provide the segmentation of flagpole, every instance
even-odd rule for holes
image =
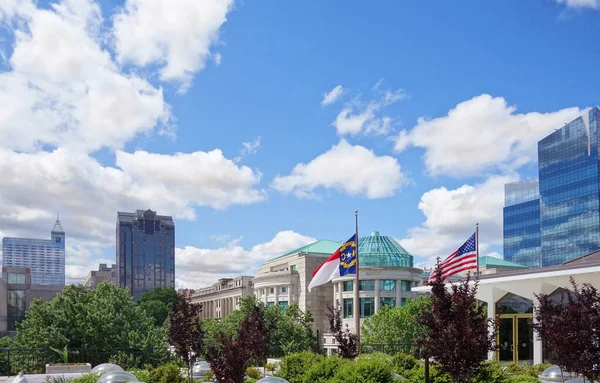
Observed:
[[[480,268],[479,261],[479,223],[476,223],[476,254],[477,264],[476,275],[476,279],[479,279]]]
[[[355,279],[354,300],[355,304],[354,311],[355,321],[357,340],[357,350],[360,355],[360,308],[359,291],[360,287],[359,280],[359,248],[358,225],[358,210],[354,210],[355,214],[356,242],[356,270]]]

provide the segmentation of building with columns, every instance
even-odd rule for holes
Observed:
[[[201,318],[223,318],[239,307],[239,303],[240,299],[253,293],[253,287],[252,276],[242,276],[234,278],[222,278],[216,283],[209,287],[196,290],[192,295],[192,303],[201,303],[203,307],[201,314]]]
[[[382,236],[378,232],[374,232],[369,236],[359,238],[359,286],[355,286],[355,276],[347,276],[334,279],[332,295],[329,301],[342,310],[343,323],[353,332],[355,331],[354,308],[356,303],[354,299],[355,289],[359,287],[359,299],[361,322],[378,312],[381,307],[386,306],[393,307],[404,306],[407,299],[414,299],[419,294],[410,290],[420,283],[423,270],[413,267],[413,256],[396,241],[392,237]],[[330,354],[337,352],[337,345],[331,334],[325,333],[323,346]],[[323,331],[329,331],[326,326]]]
[[[499,314],[500,324],[497,337],[499,349],[495,352],[489,352],[489,358],[504,363],[534,364],[543,363],[553,363],[553,356],[543,348],[543,342],[534,333],[531,325],[538,302],[535,295],[541,293],[548,294],[558,305],[561,301],[561,296],[571,288],[570,280],[572,276],[577,284],[589,283],[596,288],[600,287],[600,250],[579,258],[559,265],[534,269],[524,269],[480,276],[476,298],[486,304],[489,318],[494,318]],[[412,290],[417,292],[426,293],[430,291],[430,286],[419,286]]]

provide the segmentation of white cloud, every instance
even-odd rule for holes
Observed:
[[[97,31],[101,28],[102,18],[99,7],[96,3],[86,0],[65,0],[53,5],[50,10],[36,8],[29,0],[2,4],[1,22],[12,28],[16,27],[14,49],[10,61],[10,71],[0,73],[0,124],[1,146],[21,151],[33,151],[45,144],[66,147],[75,147],[79,150],[93,151],[102,147],[119,148],[128,140],[141,133],[151,133],[157,124],[165,131],[172,128],[170,121],[170,108],[164,101],[162,91],[140,77],[121,73],[106,50],[102,49]]]
[[[122,12],[113,17],[115,42],[118,61],[129,62],[141,67],[151,64],[158,64],[162,66],[160,74],[162,80],[182,82],[182,92],[189,88],[194,73],[204,68],[207,59],[213,57],[217,65],[221,60],[220,55],[211,55],[211,47],[218,42],[219,30],[226,21],[226,16],[233,7],[233,0],[178,0],[174,2],[170,0],[127,0]]]
[[[450,110],[446,116],[433,119],[419,118],[417,125],[409,131],[402,131],[396,139],[395,149],[400,152],[410,146],[425,148],[425,163],[428,171],[431,175],[472,176],[487,170],[508,169],[517,169],[522,165],[537,161],[537,142],[556,128],[560,128],[584,112],[578,108],[574,107],[548,113],[533,112],[522,114],[515,113],[516,107],[508,105],[504,98],[484,94],[467,101],[459,103],[456,107]]]
[[[501,245],[503,241],[503,223],[504,187],[506,183],[518,180],[518,176],[514,174],[508,175],[496,175],[488,177],[483,183],[472,185],[464,185],[456,189],[450,190],[444,187],[437,188],[424,193],[418,206],[426,218],[422,225],[409,230],[408,238],[401,240],[400,244],[416,256],[428,258],[427,264],[434,265],[436,257],[444,258],[463,244],[475,230],[476,223],[480,224],[479,236],[480,254],[485,254],[489,249],[491,245]]]
[[[344,88],[340,85],[335,86],[331,91],[324,94],[323,97],[321,104],[324,107],[330,105],[334,103],[341,97],[344,92]]]
[[[319,198],[314,189],[322,188],[342,191],[352,196],[363,196],[370,199],[375,199],[393,196],[407,181],[396,158],[388,156],[377,156],[374,152],[363,147],[350,145],[346,140],[342,139],[338,144],[333,146],[330,150],[320,155],[307,164],[297,164],[288,176],[278,176],[272,181],[271,186],[284,194],[292,193],[299,198]]]
[[[567,7],[577,9],[583,9],[587,8],[594,9],[600,9],[600,0],[555,0],[560,4],[565,4]]]
[[[292,250],[316,241],[316,239],[299,234],[290,230],[277,233],[273,239],[267,242],[256,245],[249,249],[239,246],[236,240],[221,248],[213,249],[205,249],[188,246],[176,249],[176,271],[177,287],[197,288],[206,286],[216,282],[219,277],[233,277],[241,275],[254,275],[261,264],[268,260]]]
[[[254,141],[244,142],[242,144],[243,148],[241,152],[241,156],[244,156],[256,154],[256,153],[261,146],[261,142],[262,138],[258,137],[253,140]]]
[[[117,210],[132,211],[139,208],[152,208],[160,213],[182,219],[195,219],[197,206],[207,206],[220,209],[236,204],[249,204],[261,201],[266,197],[263,191],[255,189],[261,175],[245,166],[239,166],[224,157],[219,150],[186,154],[160,155],[140,151],[133,153],[117,152],[116,167],[104,166],[85,154],[58,149],[52,152],[18,153],[8,150],[0,150],[0,188],[2,195],[0,202],[0,228],[6,235],[45,236],[50,229],[58,211],[65,231],[81,245],[96,247],[114,245],[114,228]]]
[[[372,89],[374,93],[378,96],[378,99],[363,103],[355,101],[346,104],[344,108],[340,111],[331,125],[335,127],[338,135],[356,135],[360,133],[365,134],[385,135],[391,132],[392,128],[392,118],[388,116],[380,116],[379,113],[386,107],[396,102],[408,98],[407,93],[402,89],[394,90],[380,90],[381,79]]]

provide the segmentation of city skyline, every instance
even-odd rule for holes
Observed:
[[[500,256],[503,252],[504,184],[537,176],[537,142],[600,102],[594,79],[600,59],[598,1],[537,0],[507,3],[469,0],[459,5],[441,1],[425,6],[419,3],[303,2],[292,8],[289,4],[224,0],[181,0],[181,7],[170,7],[168,0],[139,3],[135,0],[26,0],[0,4],[0,102],[11,107],[0,110],[0,237],[41,237],[58,211],[70,237],[65,246],[67,279],[80,281],[100,263],[115,263],[115,212],[149,209],[172,216],[176,225],[176,287],[199,288],[213,284],[220,277],[254,274],[263,261],[317,240],[345,240],[354,229],[354,210],[359,209],[359,236],[376,230],[394,238],[415,257],[415,266],[432,266],[437,255],[443,258],[461,244],[479,222],[481,255]],[[191,18],[194,22],[171,22]]]

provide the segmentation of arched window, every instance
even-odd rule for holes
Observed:
[[[533,313],[533,301],[523,297],[510,293],[502,298],[496,305],[496,314],[516,314]]]
[[[548,296],[548,300],[554,305],[562,305],[564,306],[568,304],[568,302],[570,291],[566,289],[562,288],[558,288]]]

